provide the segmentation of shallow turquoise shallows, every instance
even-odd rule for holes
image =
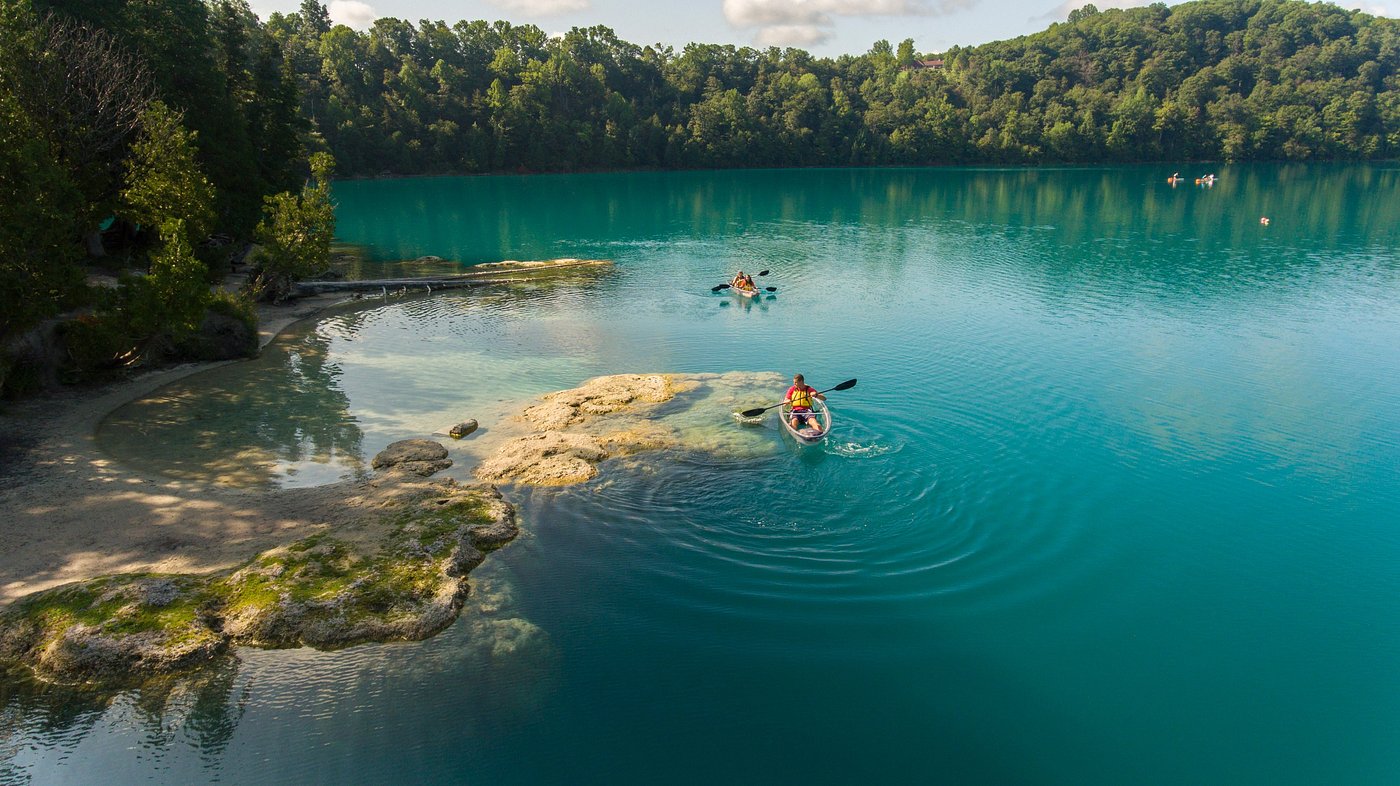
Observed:
[[[1397,784],[1400,770],[1400,170],[1385,167],[1223,166],[1213,187],[1165,183],[1176,168],[820,170],[387,180],[336,184],[340,240],[361,250],[356,274],[416,269],[427,254],[465,265],[504,259],[609,258],[616,265],[603,275],[523,287],[389,297],[296,330],[254,362],[209,372],[113,414],[98,438],[118,460],[169,474],[296,486],[354,476],[385,443],[479,416],[485,428],[525,399],[613,372],[802,372],[818,388],[858,377],[855,389],[830,395],[839,428],[823,446],[799,448],[771,422],[747,427],[705,408],[667,412],[716,450],[673,451],[605,464],[597,481],[565,489],[506,488],[528,531],[474,574],[473,603],[453,629],[426,643],[359,647],[337,653],[252,651],[170,694],[127,692],[106,703],[19,683],[0,693],[0,782],[627,784]],[[742,267],[779,291],[754,303],[708,291]],[[775,403],[783,387],[756,387],[740,408]]]

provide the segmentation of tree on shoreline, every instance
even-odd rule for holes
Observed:
[[[193,336],[210,309],[247,323],[252,313],[245,305],[212,297],[209,284],[228,270],[231,249],[239,249],[262,217],[264,197],[294,187],[304,162],[304,125],[281,47],[241,0],[163,0],[90,3],[79,0],[0,0],[0,205],[0,392],[42,385],[50,359],[26,354],[48,341],[28,342],[17,357],[13,340],[47,318],[69,312],[57,331],[75,379],[114,365],[223,351]],[[116,290],[85,286],[84,275],[94,265],[121,278]]]
[[[248,287],[255,296],[277,302],[287,298],[294,282],[324,272],[328,266],[330,245],[334,236],[335,218],[329,190],[335,162],[328,153],[316,153],[311,158],[312,176],[299,194],[283,192],[267,197],[265,217],[255,231],[260,247],[257,253],[257,269]]]

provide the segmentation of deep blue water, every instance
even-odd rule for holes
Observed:
[[[390,180],[337,184],[340,239],[359,247],[358,273],[409,268],[423,254],[461,263],[571,256],[613,259],[612,271],[581,281],[384,300],[296,330],[254,363],[220,369],[115,414],[99,437],[120,461],[179,474],[257,454],[254,482],[308,484],[351,475],[384,444],[610,372],[802,372],[820,388],[857,376],[858,387],[830,396],[839,426],[825,447],[797,448],[775,428],[737,425],[715,401],[670,410],[699,447],[606,464],[596,482],[563,489],[506,488],[528,532],[486,563],[463,621],[434,641],[328,652],[254,652],[167,695],[153,689],[100,699],[22,685],[6,687],[0,717],[0,780],[193,782],[741,783],[1388,784],[1400,781],[1400,480],[1400,177],[1389,167],[1224,167],[1214,188],[1168,187],[1159,168],[1036,170],[835,170]],[[752,305],[708,290],[738,269],[765,269],[779,293]],[[783,387],[755,387],[738,408],[773,403]],[[189,438],[192,429],[224,435],[216,445]],[[453,445],[464,477],[472,448]]]

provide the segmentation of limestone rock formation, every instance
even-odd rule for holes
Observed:
[[[519,482],[537,485],[567,485],[585,481],[597,476],[596,464],[610,456],[597,439],[589,435],[551,431],[532,434],[512,440],[498,449],[496,455],[480,464],[475,472],[480,479],[495,482]]]
[[[194,577],[137,577],[111,577],[60,587],[25,600],[0,618],[0,659],[26,662],[42,675],[71,681],[120,680],[132,674],[168,672],[208,660],[226,649],[228,641],[212,628],[202,581]]]
[[[634,404],[665,402],[677,393],[677,387],[667,375],[648,375],[615,375],[593,378],[578,388],[556,392],[544,396],[544,403],[529,407],[521,414],[521,418],[544,430],[557,430],[583,422],[592,416],[614,413]]]
[[[608,458],[677,444],[674,434],[659,425],[634,422],[636,414],[646,408],[671,400],[676,394],[694,386],[671,375],[645,375],[625,374],[592,378],[579,387],[544,395],[542,402],[525,408],[517,420],[536,431],[507,441],[475,469],[477,477],[490,482],[507,482],[549,486],[566,485],[586,481],[598,475],[597,464]],[[603,416],[615,414],[634,416],[616,422]]]

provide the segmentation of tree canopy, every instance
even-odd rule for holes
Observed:
[[[208,277],[227,268],[228,250],[208,241],[212,233],[248,239],[262,217],[265,197],[297,189],[306,174],[305,130],[292,70],[284,65],[282,48],[242,0],[102,0],[0,0],[0,297],[0,387],[8,387],[4,351],[11,336],[60,311],[82,306],[91,311],[64,331],[70,355],[85,367],[143,356],[153,347],[179,354],[179,344],[192,336],[212,302]],[[83,286],[84,256],[105,256],[104,265],[124,278],[115,292]],[[115,242],[103,243],[101,230],[110,226]]]
[[[577,28],[553,38],[535,26],[479,21],[454,23],[378,19],[366,33],[329,25],[315,0],[308,0],[300,13],[271,16],[267,27],[284,48],[302,91],[302,110],[348,175],[646,168],[1197,160],[1390,159],[1400,147],[1400,22],[1326,4],[1287,0],[1207,0],[1102,12],[1089,4],[1038,34],[941,53],[931,67],[908,40],[895,47],[881,40],[863,55],[819,59],[802,50],[691,44],[681,49],[630,44],[605,27]]]

